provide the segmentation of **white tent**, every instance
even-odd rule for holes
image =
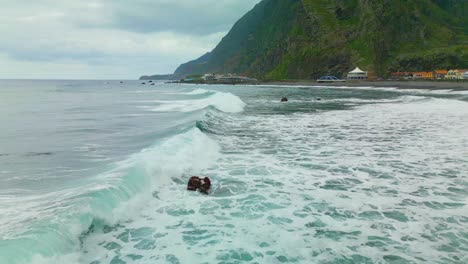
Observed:
[[[348,73],[347,79],[352,80],[361,80],[368,79],[368,72],[363,71],[358,67],[357,66],[354,70]]]
[[[348,73],[366,73],[359,68],[359,67],[357,67],[352,71]]]

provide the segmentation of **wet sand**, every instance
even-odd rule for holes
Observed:
[[[266,82],[261,84],[266,85],[286,85],[309,86],[327,86],[334,87],[338,86],[359,87],[365,86],[378,87],[390,87],[402,89],[421,89],[444,90],[468,91],[468,81],[452,81],[448,82],[440,81],[360,81],[329,83],[319,83],[315,81],[300,80],[296,81],[286,81]]]

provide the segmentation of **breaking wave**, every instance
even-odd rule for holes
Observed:
[[[175,127],[173,133],[165,138],[160,138],[156,144],[130,156],[125,160],[109,165],[107,170],[74,187],[43,195],[33,194],[17,196],[10,194],[0,195],[0,201],[4,206],[0,208],[5,221],[0,220],[2,225],[0,245],[0,263],[49,263],[78,262],[73,252],[79,252],[84,238],[89,234],[107,226],[111,226],[132,215],[132,211],[138,210],[143,201],[152,198],[159,188],[174,185],[178,188],[184,188],[183,178],[193,173],[199,173],[216,161],[219,156],[220,146],[196,127],[197,115],[186,113],[191,120],[182,132],[179,125]],[[191,112],[206,109],[201,117],[210,118],[209,111],[216,111],[213,107],[223,112],[236,113],[243,110],[245,103],[238,97],[228,93],[220,93],[199,89],[185,94],[190,95],[207,95],[204,99],[164,101],[152,111],[170,111]],[[15,204],[25,204],[25,210],[19,214],[14,212]]]

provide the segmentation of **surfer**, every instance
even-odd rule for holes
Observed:
[[[281,99],[281,102],[288,102],[288,98],[284,97]]]
[[[187,188],[187,190],[191,191],[195,191],[199,188],[201,184],[201,180],[200,178],[196,176],[192,176],[189,180]]]
[[[187,190],[191,191],[195,191],[199,190],[201,192],[205,194],[208,194],[208,192],[211,186],[211,182],[209,178],[207,177],[206,176],[203,180],[199,177],[197,176],[193,176],[189,179],[188,183]]]
[[[200,192],[205,193],[203,194],[208,194],[208,192],[211,186],[211,182],[209,178],[207,177],[206,176],[203,180],[203,182],[200,187]]]

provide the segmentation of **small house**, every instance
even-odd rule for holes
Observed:
[[[457,79],[457,72],[458,74],[457,70],[449,70],[446,76],[445,75],[445,79],[454,80],[452,79]]]
[[[364,71],[363,71],[357,67],[354,70],[348,73],[347,78],[349,80],[364,80],[368,79],[368,72]]]
[[[390,78],[393,79],[402,79],[410,73],[408,72],[393,72],[390,74]]]
[[[468,80],[468,71],[465,71],[463,75],[463,79],[466,80]]]
[[[446,70],[435,70],[433,74],[433,78],[437,80],[444,79],[448,73],[448,71]]]

